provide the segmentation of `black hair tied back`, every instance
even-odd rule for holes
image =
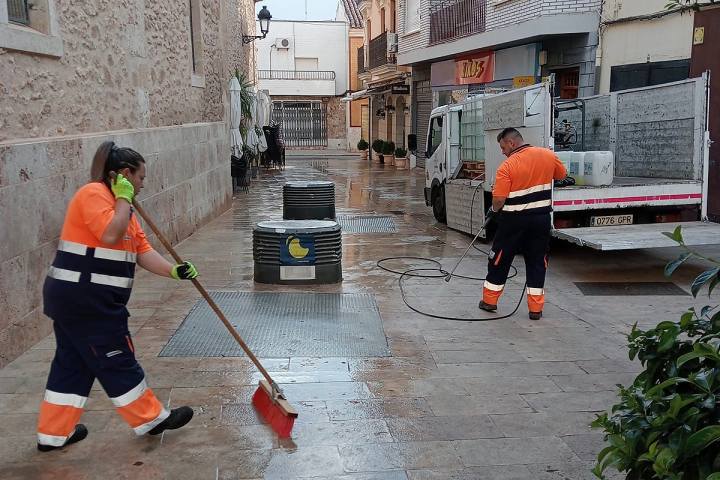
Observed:
[[[128,167],[133,174],[145,161],[143,157],[133,149],[117,147],[113,141],[106,141],[99,146],[94,157],[91,168],[91,180],[102,182],[110,187],[111,172],[117,172]]]

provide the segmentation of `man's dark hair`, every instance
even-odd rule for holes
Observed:
[[[504,129],[498,134],[497,139],[498,143],[504,139],[516,139],[523,142],[523,137],[517,129],[510,127]]]

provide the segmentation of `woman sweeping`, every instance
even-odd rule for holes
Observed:
[[[197,269],[189,262],[173,265],[152,249],[132,209],[132,199],[142,189],[146,171],[144,158],[132,149],[116,147],[113,142],[104,142],[96,151],[91,171],[92,181],[78,190],[69,204],[56,255],[44,285],[44,311],[53,321],[57,346],[38,420],[38,450],[46,452],[83,440],[88,434],[86,427],[78,422],[96,377],[119,413],[137,435],[157,435],[168,429],[177,429],[188,423],[193,415],[193,410],[186,406],[167,411],[146,383],[144,372],[134,356],[134,347],[128,328],[129,313],[126,306],[130,297],[136,263],[145,269],[158,275],[178,279],[191,279],[197,277]]]

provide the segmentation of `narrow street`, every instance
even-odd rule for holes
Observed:
[[[630,384],[640,365],[629,362],[624,337],[634,323],[646,328],[664,320],[675,320],[694,303],[690,294],[666,289],[659,295],[584,294],[574,282],[667,282],[662,268],[679,250],[598,252],[556,242],[551,253],[544,318],[530,322],[524,298],[513,317],[489,322],[446,321],[414,313],[402,301],[397,275],[378,268],[377,261],[386,257],[424,257],[437,260],[449,271],[472,238],[437,223],[423,201],[423,169],[401,170],[363,162],[357,156],[289,157],[286,170],[262,170],[247,192],[236,191],[231,209],[204,226],[177,247],[181,255],[197,265],[203,285],[213,292],[246,292],[224,300],[233,306],[232,318],[299,412],[291,439],[280,441],[255,413],[249,402],[260,375],[242,354],[225,353],[232,338],[219,327],[215,338],[191,327],[188,315],[200,298],[190,283],[159,279],[143,272],[137,277],[129,312],[136,353],[154,392],[171,407],[191,405],[196,415],[187,427],[155,437],[138,437],[126,426],[96,382],[82,420],[90,430],[88,440],[48,455],[36,452],[36,419],[54,349],[52,335],[0,370],[0,476],[4,479],[230,479],[417,480],[479,479],[506,480],[592,479],[590,470],[603,443],[602,435],[588,428],[596,413],[609,408],[616,400],[616,384]],[[362,232],[343,231],[343,282],[324,286],[261,285],[253,281],[253,227],[260,221],[282,219],[283,185],[287,180],[329,179],[335,182],[337,216]],[[474,280],[406,277],[403,281],[407,300],[413,307],[436,315],[469,318],[488,317],[477,308],[482,283]],[[510,314],[521,296],[525,276],[522,258],[517,258],[518,275],[510,280],[497,314]],[[487,267],[484,253],[473,249],[456,273],[483,278]],[[689,262],[671,280],[684,291],[702,265]],[[383,264],[396,271],[434,267],[430,261],[394,259]],[[293,307],[306,326],[280,327],[293,319]],[[275,311],[290,312],[274,325]],[[353,320],[342,333],[337,324]],[[305,329],[328,336],[302,335]],[[344,339],[331,344],[322,339]]]

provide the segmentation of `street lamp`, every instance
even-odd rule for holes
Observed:
[[[242,43],[247,44],[252,42],[256,39],[265,39],[269,31],[269,26],[272,16],[266,6],[263,6],[261,10],[258,14],[258,18],[260,25],[261,36],[242,35]]]

